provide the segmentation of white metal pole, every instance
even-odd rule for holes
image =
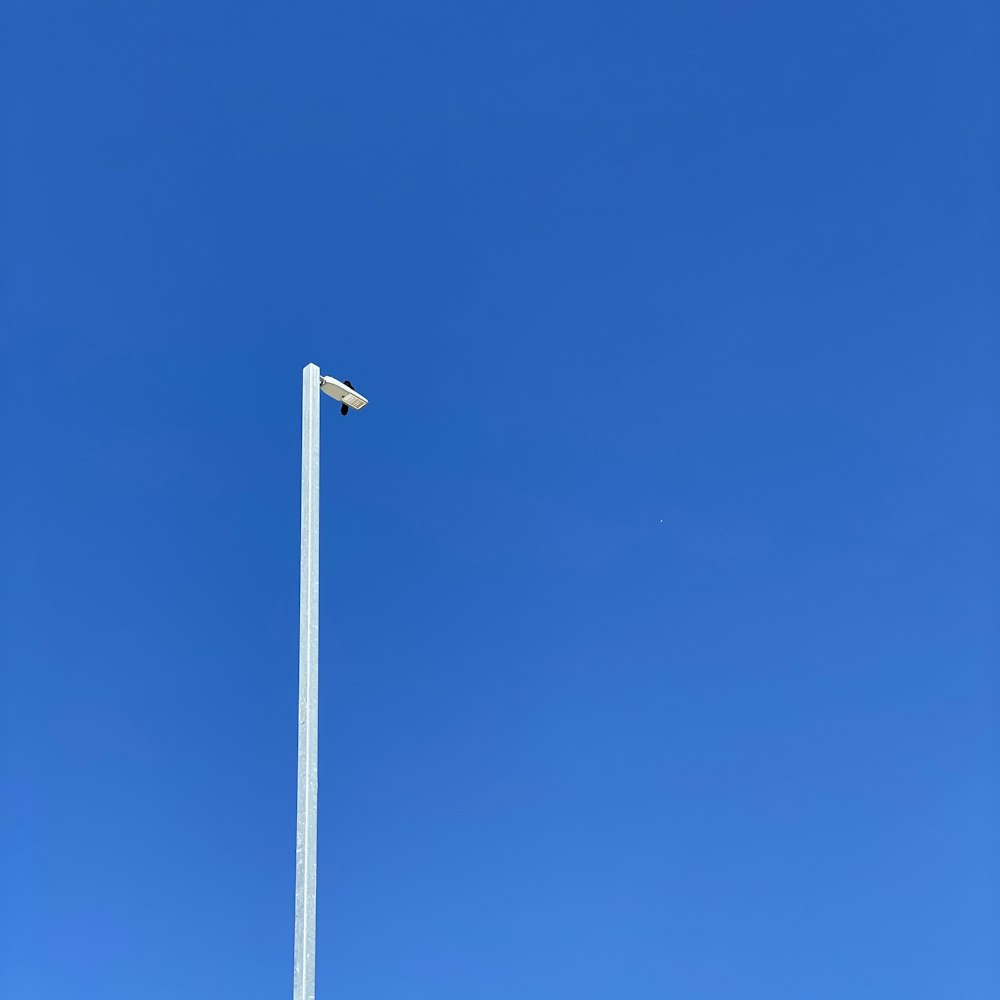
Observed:
[[[303,370],[302,425],[299,676],[295,923],[294,966],[294,1000],[315,1000],[315,970],[317,810],[319,586],[319,491],[320,369],[309,363]]]

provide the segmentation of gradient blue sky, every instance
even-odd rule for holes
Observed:
[[[306,361],[356,382],[373,402],[358,418],[324,406],[319,995],[357,1000],[993,1000],[1000,990],[998,607],[998,12],[991,2],[340,2],[332,4],[7,0],[2,23],[2,569],[0,994],[20,1000],[266,1000],[289,995],[292,955],[300,376]]]

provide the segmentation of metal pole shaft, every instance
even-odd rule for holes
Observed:
[[[310,363],[303,370],[302,425],[301,542],[297,803],[294,974],[294,1000],[315,1000],[315,966],[317,815],[319,584],[319,487],[320,369]]]

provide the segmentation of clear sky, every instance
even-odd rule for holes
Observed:
[[[2,671],[0,675],[0,995],[11,1000],[271,1000],[291,993],[301,367],[311,360],[370,395],[368,411],[345,419],[324,399],[318,995],[355,1000],[990,1000],[1000,994],[998,575],[998,11],[986,0],[766,2],[272,2],[7,0],[2,23]]]

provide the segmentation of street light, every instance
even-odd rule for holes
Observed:
[[[318,714],[319,569],[319,469],[320,390],[357,411],[369,402],[348,383],[321,375],[316,364],[307,364],[303,370],[302,421],[299,677],[296,842],[295,934],[294,955],[294,1000],[315,1000],[316,871]]]

